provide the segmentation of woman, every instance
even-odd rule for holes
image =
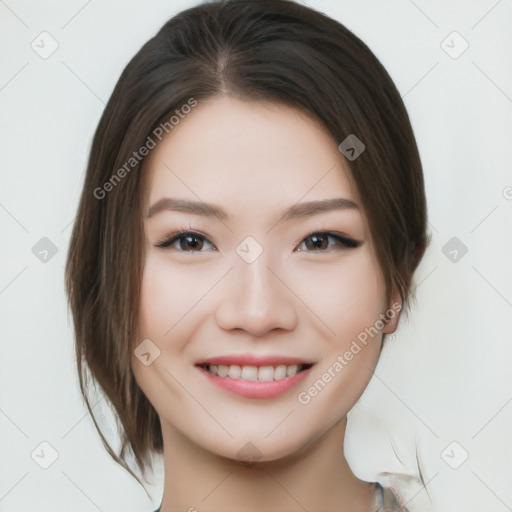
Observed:
[[[342,511],[409,510],[399,489],[357,479],[347,463],[343,448],[347,415],[368,385],[388,334],[396,330],[400,316],[410,303],[410,282],[429,242],[423,174],[413,132],[401,98],[390,77],[368,47],[341,24],[312,9],[284,0],[233,0],[200,5],[177,14],[142,48],[123,71],[96,131],[67,261],[67,290],[75,325],[78,372],[88,408],[86,370],[103,389],[118,415],[122,442],[121,453],[115,453],[98,430],[110,455],[138,479],[126,462],[127,450],[132,452],[142,473],[151,466],[153,454],[164,456],[165,478],[161,512],[281,510]]]

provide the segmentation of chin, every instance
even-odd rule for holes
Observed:
[[[266,462],[272,462],[291,458],[299,453],[303,447],[309,444],[308,440],[302,438],[290,439],[290,436],[283,436],[275,435],[272,440],[273,433],[266,439],[268,432],[259,436],[246,436],[229,441],[226,445],[205,446],[204,448],[219,456],[238,461],[251,465]]]

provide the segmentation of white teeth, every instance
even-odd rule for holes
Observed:
[[[286,370],[287,376],[292,375],[294,375],[296,372],[297,374],[297,369],[298,369],[297,365],[289,365]]]
[[[240,378],[241,374],[241,367],[237,365],[232,365],[229,367],[228,374],[230,376],[228,377],[237,379]]]
[[[270,381],[274,380],[274,370],[272,366],[264,366],[259,368],[258,375],[258,380],[261,381]]]
[[[219,365],[217,370],[217,374],[222,377],[226,377],[228,374],[228,366],[223,365]]]
[[[275,380],[278,380],[286,377],[287,375],[287,369],[286,365],[280,365],[276,367],[274,371],[274,376]]]
[[[243,366],[242,369],[241,374],[241,378],[244,380],[254,381],[258,380],[257,371],[258,371],[257,367],[253,366]]]
[[[248,366],[230,365],[205,365],[207,370],[211,373],[218,376],[251,381],[261,381],[266,382],[276,380],[280,380],[284,378],[292,376],[299,372],[303,367],[296,364],[290,365],[286,365],[282,364],[275,367],[271,366],[261,366],[261,367],[246,365]]]

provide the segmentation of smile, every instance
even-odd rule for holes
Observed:
[[[311,364],[307,365],[296,365],[298,364],[286,365],[282,364],[275,367],[271,366],[231,365],[207,365],[203,365],[207,371],[216,376],[235,379],[240,379],[246,381],[256,381],[267,382],[280,380],[294,375],[311,367]]]
[[[209,383],[228,391],[245,397],[262,399],[276,397],[284,393],[304,379],[314,364],[306,362],[293,358],[267,358],[247,356],[227,356],[212,359],[196,364],[196,366]]]

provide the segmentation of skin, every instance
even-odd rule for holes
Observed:
[[[145,211],[165,196],[218,204],[230,214],[228,221],[170,209],[144,219],[147,245],[140,299],[139,340],[150,338],[161,354],[147,367],[134,358],[135,379],[160,416],[164,445],[165,477],[162,512],[188,511],[210,512],[295,511],[369,512],[376,508],[370,484],[355,477],[345,458],[343,447],[347,414],[365,390],[377,364],[382,332],[391,333],[397,328],[398,314],[352,358],[308,404],[299,403],[298,393],[308,389],[351,345],[361,331],[373,325],[391,305],[385,303],[385,286],[361,201],[336,142],[315,120],[287,106],[239,100],[223,96],[199,103],[146,158]],[[278,397],[266,399],[245,398],[211,384],[194,365],[198,360],[223,354],[249,354],[299,357],[315,363],[305,380]],[[346,197],[358,203],[359,209],[336,210],[280,222],[283,211],[297,202]],[[205,236],[192,246],[184,239],[165,249],[155,246],[179,229],[196,231]],[[308,237],[312,232],[330,231],[362,242],[358,248],[347,248],[330,237],[322,238],[318,250]],[[264,250],[252,264],[241,258],[235,248],[248,236],[252,236]],[[237,453],[250,442],[258,462],[247,463]]]

